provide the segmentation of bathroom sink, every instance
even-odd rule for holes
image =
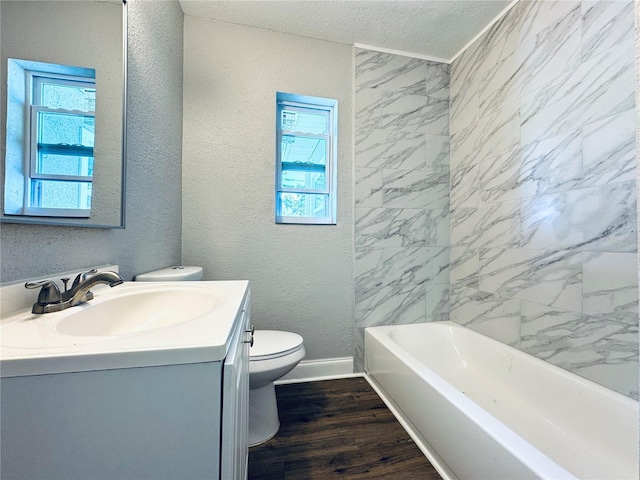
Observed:
[[[126,286],[114,288],[104,295],[79,307],[74,307],[67,310],[65,315],[54,325],[54,330],[63,335],[76,336],[113,336],[147,332],[188,322],[207,314],[221,306],[225,300],[224,292],[214,289],[187,284],[181,285],[128,288]]]
[[[7,377],[167,365],[204,363],[222,361],[227,355],[232,338],[231,333],[249,294],[248,281],[208,281],[186,282],[171,281],[167,282],[126,282],[113,288],[103,285],[91,289],[95,297],[88,302],[56,312],[44,314],[32,314],[30,302],[35,299],[31,291],[27,308],[0,317],[0,377]],[[2,302],[11,300],[14,285],[0,287]],[[15,284],[15,289],[24,289],[23,284]]]

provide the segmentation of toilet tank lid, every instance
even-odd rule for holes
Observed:
[[[198,281],[203,279],[203,268],[198,266],[173,266],[137,275],[135,281],[151,282],[166,281]]]
[[[302,347],[303,341],[303,337],[295,333],[283,331],[269,330],[254,330],[254,342],[250,349],[250,360],[264,360],[270,358],[282,356],[298,350]]]

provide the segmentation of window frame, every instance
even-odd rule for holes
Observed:
[[[278,92],[276,96],[276,156],[275,201],[275,220],[277,224],[299,224],[332,225],[337,224],[336,210],[337,170],[337,100],[323,98],[289,94]],[[282,176],[285,164],[282,160],[282,136],[289,136],[307,138],[316,138],[325,140],[325,163],[323,169],[317,167],[317,170],[323,170],[325,175],[325,185],[323,189],[282,187]],[[321,217],[311,216],[287,216],[281,214],[281,201],[279,196],[283,193],[325,195],[327,215]],[[314,114],[322,113],[326,120],[327,129],[325,134],[315,134],[291,130],[282,129],[281,113],[284,109],[301,112],[314,112]],[[314,170],[312,164],[302,165],[296,170],[310,172]]]
[[[31,105],[31,124],[29,156],[30,160],[29,177],[32,179],[83,182],[92,182],[92,176],[84,175],[50,174],[38,172],[39,152],[47,152],[63,154],[67,154],[73,156],[94,157],[94,148],[78,145],[56,144],[44,144],[39,142],[38,118],[38,114],[42,112],[67,115],[80,116],[87,118],[95,118],[95,114],[82,114],[78,112],[62,109],[53,109],[38,105]]]
[[[92,184],[94,176],[55,174],[38,173],[39,154],[42,148],[58,150],[62,154],[89,156],[95,158],[94,147],[82,147],[75,145],[41,145],[39,141],[38,114],[42,112],[89,118],[93,118],[95,123],[95,109],[87,111],[58,108],[52,108],[42,105],[41,86],[44,82],[77,87],[90,87],[97,88],[95,78],[33,70],[25,70],[27,93],[25,105],[28,110],[29,128],[28,127],[29,137],[27,141],[27,163],[25,170],[25,190],[23,211],[25,215],[40,216],[90,217],[90,209],[74,208],[48,208],[33,204],[38,203],[39,193],[36,184],[40,181],[61,181],[76,182]]]

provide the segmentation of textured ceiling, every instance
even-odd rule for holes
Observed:
[[[365,1],[359,0],[179,0],[186,15],[263,28],[271,30],[346,44],[362,44],[379,48],[403,51],[437,59],[449,60],[471,40],[509,4],[511,0],[396,0],[392,1],[372,0]]]

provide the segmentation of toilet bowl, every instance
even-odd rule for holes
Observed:
[[[249,446],[255,446],[268,440],[276,434],[280,427],[274,383],[289,372],[306,356],[302,337],[295,333],[271,330],[255,330],[254,335],[254,342],[250,349],[249,433]]]

